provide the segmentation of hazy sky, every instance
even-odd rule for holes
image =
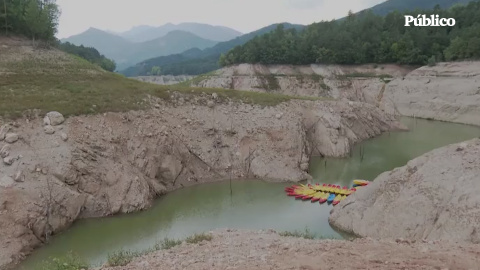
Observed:
[[[244,33],[250,32],[274,23],[285,22],[304,24],[308,24],[318,21],[335,19],[345,16],[350,9],[355,12],[385,1],[386,0],[57,0],[62,12],[60,21],[58,37],[62,38],[77,34],[86,30],[91,26],[102,30],[125,31],[137,25],[148,25],[159,26],[166,23],[197,22],[230,27]]]

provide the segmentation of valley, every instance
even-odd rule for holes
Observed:
[[[216,3],[215,12],[195,2],[193,11],[168,9],[157,3],[134,5],[116,2],[107,25],[97,15],[113,8],[99,1],[86,22],[75,17],[91,4],[45,0],[5,1],[0,9],[0,227],[0,270],[280,269],[476,269],[480,263],[478,178],[480,167],[480,1],[452,0],[384,1],[370,8],[364,3],[350,2],[356,9],[336,11],[327,0],[320,5],[294,2],[274,4],[277,18],[299,18],[289,23],[277,23],[263,16],[254,16],[266,2],[258,2],[245,21],[245,2]],[[343,200],[322,204],[284,195],[291,185],[331,184],[349,188],[354,179],[369,180]],[[457,25],[445,28],[404,27],[403,14],[419,12],[457,18]],[[109,24],[126,31],[105,30]],[[245,31],[218,25],[217,20]],[[325,11],[339,18],[329,19]],[[173,18],[179,23],[166,23]]]

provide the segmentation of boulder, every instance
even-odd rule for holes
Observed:
[[[60,135],[60,136],[63,141],[67,141],[68,139],[68,135],[66,133],[62,132]]]
[[[46,126],[51,125],[51,122],[49,117],[47,116],[45,116],[43,120],[44,125]]]
[[[12,144],[16,142],[17,140],[18,142],[19,136],[19,135],[15,133],[7,133],[5,137],[5,142]]]
[[[46,125],[45,127],[44,125],[44,131],[46,134],[50,134],[50,135],[55,133],[55,129],[50,125]]]
[[[10,129],[10,125],[6,124],[0,127],[0,141],[3,141],[5,139],[6,135],[9,131]]]
[[[331,225],[347,233],[363,237],[396,239],[400,238],[412,240],[443,240],[461,242],[480,243],[480,212],[477,207],[480,203],[480,177],[480,139],[475,139],[464,143],[455,144],[434,150],[422,156],[412,160],[405,166],[382,174],[376,178],[374,182],[356,192],[343,201],[332,210],[329,220]]]
[[[46,117],[48,117],[50,124],[50,125],[55,126],[62,124],[65,120],[64,116],[61,113],[54,111],[47,113]],[[45,123],[45,120],[44,121]]]
[[[9,145],[5,145],[1,148],[0,149],[0,156],[1,158],[5,158],[9,155],[10,147]]]
[[[3,159],[3,163],[8,166],[12,165],[14,163],[15,159],[11,157],[6,157]]]

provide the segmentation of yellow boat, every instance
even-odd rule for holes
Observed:
[[[314,194],[311,200],[313,202],[319,201],[322,196],[324,196],[324,193],[322,192],[318,192]]]
[[[370,182],[371,181],[363,180],[353,180],[353,184],[355,185],[362,186],[368,185]]]
[[[330,194],[328,193],[326,193],[324,192],[319,201],[320,204],[322,204],[326,202]]]

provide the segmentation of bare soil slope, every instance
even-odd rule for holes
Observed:
[[[430,243],[411,243],[407,241],[377,241],[369,239],[359,239],[352,242],[336,240],[308,240],[300,238],[282,237],[272,231],[244,231],[229,230],[212,232],[213,238],[209,243],[205,241],[198,244],[183,244],[166,251],[159,251],[136,259],[125,267],[105,267],[101,270],[132,270],[149,269],[162,270],[185,269],[199,270],[248,269],[270,270],[275,269],[303,269],[307,270],[322,269],[407,269],[477,269],[480,262],[480,247],[476,245],[459,245],[440,242]]]

